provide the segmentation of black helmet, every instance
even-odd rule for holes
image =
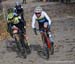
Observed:
[[[18,2],[16,2],[16,6],[20,6],[22,5]]]

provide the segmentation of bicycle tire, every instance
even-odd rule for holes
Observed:
[[[19,34],[17,34],[19,39],[18,40],[16,36],[14,37],[15,39],[17,50],[18,51],[16,51],[18,55],[24,57],[22,58],[26,58],[27,57],[26,50],[24,47],[22,49],[22,43],[23,41],[21,39],[21,35]]]
[[[24,36],[23,34],[20,34],[20,40],[21,46],[22,50],[21,48],[21,53],[23,58],[27,58],[27,54],[25,45]]]
[[[17,53],[21,51],[19,50],[21,50],[19,45],[19,41],[16,36],[14,36],[17,49]]]
[[[43,47],[43,51],[45,58],[45,59],[49,59],[50,55],[49,57],[49,51],[48,47],[46,43],[46,41],[44,37],[42,37],[43,43],[44,44]]]
[[[54,54],[54,44],[55,43],[51,44],[51,47],[49,51],[51,56],[52,55]]]

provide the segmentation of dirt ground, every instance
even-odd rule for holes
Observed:
[[[17,56],[16,52],[12,51],[13,50],[9,51],[6,48],[6,43],[10,42],[11,43],[14,41],[12,40],[14,39],[10,38],[0,41],[0,64],[75,64],[75,10],[74,12],[75,8],[75,4],[65,5],[67,4],[53,3],[54,2],[48,3],[41,3],[41,2],[39,3],[35,2],[37,3],[32,4],[34,3],[25,4],[27,5],[23,4],[25,11],[25,18],[27,22],[27,34],[29,38],[29,41],[28,42],[32,45],[34,45],[32,51],[32,53],[26,57],[28,58],[26,59],[25,59],[18,57]],[[39,33],[38,32],[38,36],[34,36],[34,34],[31,27],[31,17],[33,13],[33,11],[34,7],[38,4],[41,5],[46,12],[47,10],[48,15],[50,16],[52,20],[52,24],[51,29],[53,33],[55,45],[54,55],[51,55],[49,60],[46,60],[40,57],[37,53],[37,52],[36,48],[40,48],[38,46],[39,43],[41,45],[42,44]],[[65,8],[65,12],[64,10]]]

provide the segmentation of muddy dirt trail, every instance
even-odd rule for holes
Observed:
[[[53,33],[54,37],[55,46],[54,55],[51,55],[49,60],[46,60],[40,57],[37,53],[37,49],[39,48],[38,44],[42,45],[40,44],[42,44],[39,33],[38,32],[38,36],[35,37],[31,27],[31,22],[28,22],[27,25],[27,34],[29,38],[29,41],[28,42],[32,45],[33,45],[32,53],[26,57],[28,58],[26,59],[25,59],[18,57],[17,56],[16,52],[12,51],[13,50],[9,51],[7,50],[6,47],[6,43],[9,42],[13,42],[13,40],[14,39],[10,38],[0,41],[0,64],[75,64],[75,18],[74,14],[70,15],[71,14],[67,14],[63,13],[65,14],[61,14],[60,13],[59,11],[55,12],[54,10],[55,14],[58,14],[55,16],[56,15],[52,15],[52,10],[50,13],[49,10],[51,9],[55,10],[56,9],[55,2],[54,4],[52,3],[46,3],[45,6],[46,4],[51,6],[51,8],[47,9],[47,11],[49,15],[50,17],[51,15],[52,21],[52,25],[51,29]],[[25,15],[25,18],[29,19],[26,21],[30,21],[32,20],[27,18],[31,18],[32,13],[33,9],[36,4],[34,5],[30,6],[32,7],[32,9],[25,7],[27,11],[25,11],[25,13],[27,12],[32,12],[30,13],[26,13],[29,15]],[[58,8],[65,7],[61,5],[60,7],[57,6]],[[29,4],[25,5],[22,6],[29,6]],[[41,5],[43,6],[42,3]],[[44,8],[45,9],[48,7]],[[61,8],[60,10],[62,11]],[[54,7],[55,5],[55,9]],[[71,13],[73,13],[72,11]],[[61,15],[61,17],[59,16]]]
[[[29,38],[29,43],[30,41],[31,45],[35,45],[32,47],[35,49],[33,49],[31,54],[29,55],[28,55],[27,59],[22,59],[24,58],[17,57],[16,52],[15,52],[11,50],[10,52],[6,50],[6,46],[5,43],[14,41],[10,39],[7,40],[7,39],[1,42],[0,45],[0,64],[51,64],[49,63],[54,64],[74,64],[75,58],[75,35],[74,37],[75,33],[75,22],[74,21],[75,19],[70,19],[72,20],[68,19],[64,19],[66,20],[62,20],[62,22],[58,21],[53,22],[52,26],[52,30],[54,30],[54,34],[55,46],[56,44],[54,55],[51,55],[49,60],[48,61],[44,59],[39,56],[38,56],[37,52],[35,48],[39,48],[37,45],[41,43],[38,35],[36,38],[34,37],[31,29],[29,27],[28,31],[29,31],[28,35],[30,39]]]

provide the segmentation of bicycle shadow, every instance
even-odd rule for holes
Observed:
[[[41,48],[41,46],[37,44],[31,44],[30,46],[31,50],[35,51],[39,51]]]
[[[39,44],[31,44],[30,47],[31,51],[36,51],[39,57],[44,58],[42,59],[46,59],[44,56],[43,52],[44,54],[43,49]],[[16,52],[17,51],[15,46],[16,46],[15,40],[8,40],[6,43],[6,48],[8,52]]]
[[[44,54],[44,50],[40,45],[36,44],[31,44],[30,47],[32,51],[36,51],[39,57],[44,58],[42,59],[48,60]]]
[[[6,43],[6,47],[8,52],[15,52],[16,50],[16,45],[15,40],[7,40]],[[30,47],[31,51],[37,51],[37,53],[40,49],[41,51],[41,46],[37,44],[31,44]]]
[[[6,43],[6,45],[5,45],[8,52],[15,52],[16,50],[16,45],[15,40],[7,40]]]

